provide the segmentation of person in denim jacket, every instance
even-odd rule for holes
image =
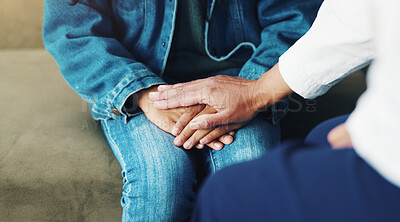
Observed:
[[[45,8],[43,34],[44,45],[57,62],[66,81],[82,98],[89,102],[93,118],[100,121],[108,141],[122,169],[123,191],[121,202],[123,209],[122,221],[184,221],[189,219],[196,195],[196,190],[204,172],[209,175],[229,165],[260,157],[280,140],[279,120],[286,111],[271,107],[269,120],[264,112],[250,122],[225,125],[209,130],[193,130],[186,124],[198,115],[215,113],[216,109],[203,105],[165,110],[158,110],[148,98],[149,93],[155,91],[158,85],[191,81],[216,75],[237,76],[253,81],[257,79],[272,67],[286,50],[309,29],[323,0],[178,0],[73,0],[45,0]],[[213,139],[209,144],[203,144],[201,138]],[[212,97],[212,95],[198,95],[202,97]]]

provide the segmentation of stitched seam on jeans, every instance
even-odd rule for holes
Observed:
[[[107,120],[105,120],[104,123],[106,127],[108,136],[111,142],[115,149],[115,150],[119,150],[118,151],[119,158],[124,166],[123,169],[126,169],[126,164],[124,160],[123,159],[118,147],[112,137],[107,123]],[[126,176],[127,182],[129,182],[127,178]]]
[[[212,167],[212,171],[211,174],[214,174],[216,170],[215,161],[214,161],[212,152],[211,148],[209,148],[210,158]]]

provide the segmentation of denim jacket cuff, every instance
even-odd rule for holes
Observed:
[[[124,105],[129,97],[133,94],[150,87],[155,85],[166,84],[162,79],[162,78],[156,75],[147,69],[144,69],[128,75],[110,92],[106,98],[105,105],[103,101],[100,104],[100,101],[93,104],[92,109],[92,114],[95,119],[114,119],[122,121],[127,124],[128,117],[135,115],[137,112],[133,113],[129,113],[125,111]],[[141,109],[136,109],[139,111]]]
[[[270,69],[264,65],[257,64],[257,63],[253,61],[254,59],[255,58],[251,58],[243,67],[240,72],[238,76],[239,77],[244,78],[250,80],[255,80],[259,79],[262,75]]]

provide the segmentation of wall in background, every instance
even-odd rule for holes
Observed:
[[[0,0],[0,49],[21,48],[43,48],[42,39],[42,30],[43,8],[44,0]]]

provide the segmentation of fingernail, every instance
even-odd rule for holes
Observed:
[[[160,85],[158,88],[159,91],[161,91],[166,89],[170,86],[166,85]]]
[[[172,130],[172,134],[175,136],[178,136],[180,132],[178,129],[179,128],[175,128],[175,126]]]
[[[179,147],[182,146],[182,141],[179,139],[175,139],[174,142],[175,145]]]
[[[229,136],[225,136],[223,139],[225,143],[232,143],[233,141],[233,137]]]
[[[218,148],[222,148],[222,144],[221,143],[217,143],[214,145]]]
[[[204,148],[204,145],[203,144],[199,144],[196,146],[199,150],[200,149]]]
[[[157,92],[153,92],[149,93],[149,97],[148,95],[149,99],[154,99],[154,100],[158,98],[159,93]]]
[[[186,141],[183,146],[185,149],[190,149],[192,147],[189,141]]]
[[[161,108],[163,104],[163,102],[161,101],[157,101],[152,104],[157,108]]]
[[[207,142],[207,139],[204,138],[200,140],[199,143],[203,145],[206,144],[207,144],[208,140]]]

